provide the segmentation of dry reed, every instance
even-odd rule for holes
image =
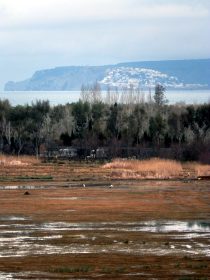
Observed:
[[[9,166],[15,166],[26,165],[24,166],[35,164],[39,162],[40,161],[35,158],[37,157],[29,156],[12,156],[4,155],[0,155],[0,165]]]
[[[190,167],[188,168],[194,169],[197,175],[200,176],[210,176],[210,165],[205,164],[201,164],[194,162],[190,163],[186,163],[185,166]]]
[[[194,172],[193,176],[210,175],[210,165],[203,165],[196,163],[187,163],[183,164],[177,161],[164,159],[153,158],[146,160],[132,160],[116,159],[111,162],[104,165],[103,168],[107,169],[111,169],[111,177],[116,178],[122,178],[126,179],[133,178],[144,178],[153,179],[157,178],[162,179],[179,178],[184,176],[184,169],[189,170],[193,173]]]

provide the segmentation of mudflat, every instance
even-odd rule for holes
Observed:
[[[51,165],[47,167],[43,165],[25,166],[23,171],[23,167],[13,168],[13,173],[7,169],[7,176],[2,177],[0,185],[0,279],[148,279],[210,279],[210,184],[207,180],[112,180],[107,171],[102,170],[96,165],[79,166],[79,162],[76,167],[64,165]]]

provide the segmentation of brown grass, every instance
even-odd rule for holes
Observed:
[[[29,156],[12,156],[0,155],[0,167],[1,165],[6,166],[25,166],[34,164],[39,162],[40,161],[35,158],[37,157]]]
[[[123,178],[127,179],[134,178],[140,178],[157,179],[155,178],[164,179],[177,178],[185,176],[185,170],[188,170],[189,176],[193,176],[210,175],[210,165],[203,165],[196,163],[191,163],[181,164],[180,162],[172,160],[153,158],[154,159],[142,160],[128,160],[116,159],[111,162],[104,165],[103,168],[112,170],[111,176],[117,178]]]
[[[195,170],[196,174],[199,176],[210,176],[210,165],[205,164],[201,164],[194,162],[192,163],[186,163],[185,166]]]
[[[94,163],[66,161],[54,163],[51,162],[47,163],[42,162],[31,156],[8,156],[0,155],[0,177],[15,178],[18,176],[52,176],[57,181],[66,181],[70,182],[81,181],[100,181],[112,178],[121,179],[170,179],[187,177],[190,178],[195,178],[198,176],[210,176],[210,165],[204,165],[197,163],[182,163],[177,161],[153,158],[154,159],[142,160],[134,160],[116,159],[111,162],[101,166],[99,163]]]

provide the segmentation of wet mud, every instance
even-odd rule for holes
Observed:
[[[119,183],[112,191],[106,187],[87,187],[83,189],[79,187],[69,188],[30,186],[22,188],[11,186],[1,186],[0,195],[1,212],[0,217],[0,280],[17,279],[114,279],[209,279],[210,275],[210,200],[209,185],[203,182],[195,182],[183,185],[176,183],[166,184],[154,182],[142,183],[127,185],[123,182],[121,187]],[[31,189],[30,196],[24,196],[24,189]]]

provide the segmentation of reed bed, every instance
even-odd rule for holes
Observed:
[[[104,165],[103,168],[107,169],[111,169],[111,177],[116,178],[122,178],[127,179],[134,178],[138,178],[157,179],[155,178],[163,179],[178,178],[186,176],[186,169],[188,174],[189,172],[189,176],[197,176],[210,175],[210,165],[204,165],[197,163],[183,163],[173,160],[153,158],[152,159],[142,160],[136,160],[116,159],[111,162]]]
[[[39,163],[39,159],[38,161],[37,158],[32,156],[16,156],[4,155],[0,155],[0,165],[7,166],[25,166],[32,165],[38,163]]]
[[[194,162],[190,163],[186,163],[185,166],[190,167],[188,168],[194,169],[197,175],[200,176],[210,176],[210,165],[197,163],[198,162]]]

